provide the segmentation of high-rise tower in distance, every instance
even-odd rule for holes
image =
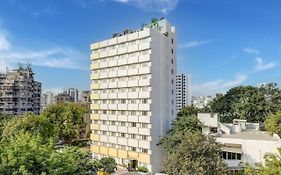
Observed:
[[[192,97],[191,94],[191,75],[187,74],[177,74],[176,79],[176,100],[177,112],[179,112],[182,108],[187,106],[191,106]]]
[[[91,137],[92,143],[91,150],[93,157],[98,159],[107,156],[113,157],[120,165],[125,164],[129,164],[134,168],[138,166],[144,166],[148,168],[150,172],[158,172],[162,169],[161,164],[163,153],[159,141],[168,131],[170,126],[176,115],[176,28],[170,25],[166,19],[162,18],[158,19],[153,19],[150,24],[144,25],[139,29],[134,31],[130,30],[126,30],[121,34],[119,33],[113,34],[113,38],[95,43],[91,45],[91,98],[92,102],[91,107],[92,112],[91,117],[92,122],[91,127],[92,132]]]

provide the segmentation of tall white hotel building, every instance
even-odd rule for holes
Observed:
[[[113,38],[95,43],[91,45],[91,97],[92,101],[91,110],[91,128],[92,132],[91,137],[92,143],[91,150],[93,157],[98,159],[107,156],[115,158],[118,164],[130,164],[134,167],[140,166],[144,166],[148,168],[150,172],[158,172],[162,169],[161,164],[163,153],[159,140],[167,133],[172,122],[176,116],[176,31],[175,27],[170,25],[166,19],[161,18],[159,19],[153,19],[151,23],[143,26],[141,29],[135,31],[127,30],[120,34],[114,34]]]

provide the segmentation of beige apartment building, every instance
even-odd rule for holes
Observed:
[[[95,43],[91,45],[91,98],[92,102],[91,107],[91,137],[92,143],[91,150],[93,157],[98,159],[107,156],[114,157],[118,164],[129,164],[134,167],[140,166],[144,166],[148,168],[150,172],[158,172],[162,169],[161,164],[163,153],[159,140],[167,133],[173,120],[176,116],[176,31],[175,27],[170,25],[166,19],[162,18],[158,19],[153,19],[151,23],[143,26],[141,29],[133,31],[128,29],[121,34],[117,33],[113,35],[113,38]]]

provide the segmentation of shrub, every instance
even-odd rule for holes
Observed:
[[[140,166],[142,167],[138,167],[137,170],[137,171],[145,173],[149,172],[148,171],[148,169],[146,167]]]

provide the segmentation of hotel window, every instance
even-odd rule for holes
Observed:
[[[106,100],[103,99],[102,102],[102,104],[106,104]]]
[[[111,112],[110,110],[110,114],[115,115],[116,113],[115,109],[114,111],[113,109]]]
[[[131,47],[132,46],[137,44],[137,42],[135,41],[131,41],[133,42],[130,42]]]
[[[131,147],[131,151],[137,152],[136,151],[136,147]]]
[[[143,99],[140,101],[144,104],[147,104],[148,102],[148,100],[147,99]]]
[[[141,79],[148,79],[148,75],[143,75],[142,74]]]
[[[119,47],[121,48],[126,47],[126,43],[122,43],[124,44],[120,44]]]
[[[124,150],[126,149],[126,146],[125,145],[121,145],[120,148]]]
[[[93,110],[94,115],[95,114],[98,114],[98,110]]]
[[[127,92],[127,88],[121,88],[120,92],[125,93],[123,92]]]
[[[172,48],[171,51],[172,55],[174,52],[174,50]]]
[[[148,63],[143,63],[142,62],[141,67],[148,67],[149,66]]]
[[[102,131],[102,135],[107,135],[107,132],[106,131]]]
[[[130,102],[132,104],[136,104],[137,102],[137,100],[133,99],[131,99]]]
[[[102,69],[101,72],[103,73],[107,73],[108,71],[108,69]]]
[[[121,104],[125,104],[126,102],[126,100],[125,99],[121,99]]]
[[[129,138],[131,138],[135,139],[136,138],[136,134],[129,134]]]
[[[171,64],[175,63],[174,62],[173,58],[172,60],[171,58]]]
[[[112,93],[116,93],[116,89],[111,89],[110,92]]]
[[[111,104],[115,104],[116,102],[116,100],[110,100]]]
[[[103,88],[102,93],[107,93],[107,91],[108,90],[104,89]]]
[[[110,124],[112,125],[116,125],[116,121],[111,121]]]
[[[122,66],[118,68],[120,69],[118,70],[126,70],[127,66]]]
[[[148,128],[148,124],[146,123],[141,123],[141,127],[144,128]]]
[[[103,110],[102,113],[105,114],[108,112],[105,110]]]
[[[148,55],[149,51],[148,53],[148,50],[144,50],[146,51],[142,51],[141,54],[142,55]]]
[[[144,135],[142,135],[140,136],[142,140],[148,140],[148,136]]]
[[[144,153],[148,153],[148,149],[145,149],[141,148],[141,152]]]
[[[130,57],[134,57],[138,55],[136,54],[139,52],[134,52],[130,54]]]
[[[130,89],[130,92],[136,92],[136,88],[134,87]]]
[[[137,125],[137,123],[135,122],[131,122],[130,125],[132,127],[136,127]]]
[[[94,124],[98,124],[99,123],[98,120],[94,120],[93,122]]]
[[[138,66],[135,64],[128,66],[131,68],[129,69],[134,69]]]
[[[172,45],[174,43],[174,39],[172,37],[171,41]]]
[[[121,111],[121,115],[126,115],[126,111]]]
[[[98,134],[98,130],[93,130],[94,134]]]
[[[106,120],[102,120],[102,124],[105,125],[107,124],[107,121]]]
[[[120,122],[121,127],[122,126],[126,126],[126,122]]]
[[[116,132],[111,132],[110,135],[112,136],[116,136]]]
[[[120,137],[121,135],[121,137],[125,137],[125,133],[121,133]]]
[[[102,48],[103,53],[104,52],[107,51],[107,48]]]
[[[141,90],[143,92],[147,92],[148,91],[148,87],[142,87]]]
[[[148,112],[146,111],[142,111],[141,114],[143,116],[147,116],[148,114]]]
[[[115,49],[115,46],[111,46],[110,48],[111,50]]]
[[[108,61],[106,57],[105,59],[100,60],[103,62],[107,62]]]

